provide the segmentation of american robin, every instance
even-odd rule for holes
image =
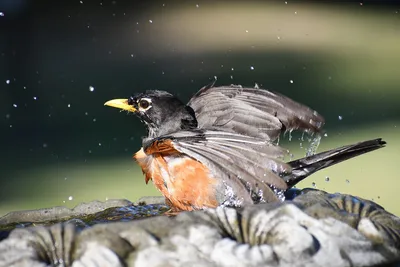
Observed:
[[[149,90],[143,93],[135,94],[127,99],[116,99],[108,101],[105,105],[132,112],[147,126],[148,136],[143,138],[142,147],[134,156],[145,176],[145,183],[152,181],[156,187],[164,196],[167,203],[173,211],[194,210],[223,205],[236,207],[249,204],[282,200],[286,190],[316,171],[361,154],[383,147],[386,143],[380,139],[370,140],[320,153],[290,162],[284,162],[283,157],[289,153],[275,142],[282,132],[298,129],[311,133],[320,133],[325,119],[315,111],[278,93],[258,88],[244,88],[236,85],[217,87],[211,84],[200,89],[186,105],[167,91]]]

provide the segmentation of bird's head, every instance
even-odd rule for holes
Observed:
[[[132,96],[127,99],[114,99],[106,102],[105,105],[117,108],[131,112],[138,116],[143,123],[147,124],[149,136],[153,138],[166,134],[181,130],[196,128],[197,126],[197,121],[194,112],[192,108],[184,104],[177,98],[168,92],[156,90],[149,90],[145,92],[132,95]]]

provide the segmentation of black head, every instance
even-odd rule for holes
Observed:
[[[149,90],[145,92],[133,95],[127,99],[116,99],[106,102],[105,105],[111,106],[132,112],[136,115],[147,125],[149,137],[154,138],[166,134],[181,130],[197,128],[197,121],[194,112],[192,108],[184,104],[177,98],[168,92],[156,90]]]

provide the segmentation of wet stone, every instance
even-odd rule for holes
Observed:
[[[7,266],[21,267],[26,266],[150,266],[322,266],[373,266],[400,263],[400,219],[373,202],[354,196],[342,194],[332,194],[316,189],[292,189],[285,193],[285,202],[265,203],[237,208],[222,207],[192,212],[182,212],[175,216],[162,216],[168,209],[161,197],[148,197],[141,199],[135,204],[125,200],[118,201],[86,203],[71,209],[59,207],[34,211],[16,212],[8,214],[0,219],[0,226],[4,234],[0,243],[0,267]]]
[[[36,210],[32,210],[11,212],[0,218],[0,241],[9,235],[7,234],[15,228],[23,228],[33,226],[47,226],[62,222],[70,223],[82,227],[92,226],[96,224],[117,221],[127,221],[159,215],[163,213],[169,209],[163,202],[155,196],[150,198],[143,198],[141,203],[136,204],[124,199],[117,200],[113,199],[104,202],[96,201],[88,203],[82,203],[72,209],[61,206]],[[147,204],[143,201],[153,200],[154,204]],[[158,202],[154,201],[158,199]]]

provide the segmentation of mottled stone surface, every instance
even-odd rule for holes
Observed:
[[[122,215],[120,222],[101,223],[98,219],[96,225],[88,228],[88,222],[77,224],[72,219],[49,226],[40,226],[15,229],[7,238],[0,242],[0,266],[86,266],[144,266],[148,267],[157,266],[372,266],[392,263],[394,267],[400,255],[400,219],[373,202],[352,196],[337,194],[328,194],[322,191],[309,189],[303,191],[291,201],[280,203],[262,204],[249,206],[238,209],[220,207],[203,211],[181,213],[176,216],[154,216],[150,218],[126,221]],[[154,210],[154,207],[164,207],[160,198],[141,202],[146,206],[141,206],[143,210]],[[132,203],[128,203],[128,207],[133,207]]]

